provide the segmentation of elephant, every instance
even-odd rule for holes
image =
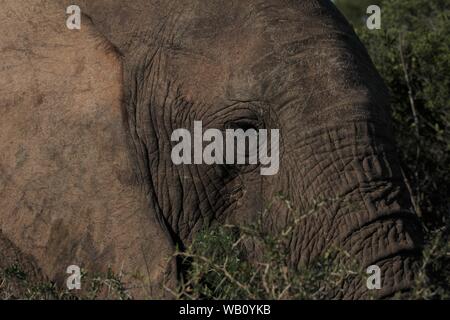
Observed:
[[[129,1],[109,0],[5,0],[0,10],[1,93],[0,98],[0,257],[20,257],[47,278],[60,283],[65,282],[67,265],[78,265],[89,270],[122,272],[135,297],[167,298],[166,286],[177,286],[182,267],[173,256],[177,248],[186,248],[200,231],[212,225],[244,224],[257,219],[263,210],[269,210],[265,223],[267,234],[285,227],[291,213],[275,195],[281,193],[300,211],[306,211],[319,201],[326,201],[314,215],[307,216],[296,226],[289,241],[291,268],[305,266],[334,245],[344,249],[364,266],[378,265],[382,273],[382,287],[375,293],[377,298],[388,298],[411,290],[417,273],[422,243],[420,219],[415,212],[408,185],[402,174],[391,121],[388,90],[355,32],[330,0],[313,0],[178,1],[140,0]],[[195,121],[203,121],[204,128],[275,129],[280,131],[279,170],[275,175],[260,175],[259,165],[189,164],[175,165],[171,158],[171,133],[178,128],[191,129]],[[364,282],[355,282],[348,285],[338,299],[363,299],[369,294]],[[66,28],[66,8],[74,2],[81,8],[81,30]]]

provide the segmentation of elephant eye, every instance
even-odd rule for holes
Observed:
[[[233,140],[234,144],[233,148],[235,157],[234,158],[235,162],[226,164],[225,167],[229,175],[233,176],[255,170],[258,166],[257,160],[258,150],[258,133],[260,129],[264,128],[262,121],[255,117],[247,117],[225,122],[225,129],[238,130],[244,131],[246,138],[242,141]],[[243,162],[237,161],[238,157]],[[244,147],[243,151],[240,147]],[[249,144],[251,140],[253,143]]]
[[[225,125],[226,130],[227,129],[231,129],[236,130],[240,129],[244,131],[250,130],[252,129],[258,131],[262,126],[261,122],[257,119],[253,119],[247,118],[245,119],[241,119],[227,122]]]

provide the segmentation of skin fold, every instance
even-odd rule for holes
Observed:
[[[180,269],[171,257],[176,247],[185,248],[199,230],[214,224],[251,222],[271,204],[265,225],[268,233],[283,229],[291,220],[290,213],[275,195],[281,193],[299,210],[306,212],[318,202],[325,202],[315,214],[302,219],[289,241],[291,268],[307,264],[331,248],[338,247],[347,251],[363,266],[377,264],[382,270],[382,289],[376,292],[377,297],[388,297],[411,288],[422,239],[418,221],[402,176],[392,132],[387,91],[365,50],[349,25],[329,0],[171,1],[120,1],[116,0],[76,1],[83,13],[81,31],[70,31],[65,26],[65,9],[71,1],[7,0],[0,13],[6,31],[0,35],[1,72],[0,83],[0,226],[2,234],[37,265],[46,277],[63,282],[66,267],[72,263],[96,270],[111,269],[140,276],[125,279],[135,285],[134,296],[165,297],[161,282],[175,284]],[[194,165],[174,166],[171,160],[171,133],[178,128],[192,129],[194,122],[202,120],[204,128],[281,129],[280,171],[274,176],[261,176],[258,166]],[[367,297],[365,282],[349,283],[336,298],[355,299]]]

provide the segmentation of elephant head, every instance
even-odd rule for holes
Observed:
[[[315,214],[301,219],[289,240],[292,268],[307,264],[333,246],[342,247],[364,266],[379,265],[383,275],[378,297],[386,297],[410,288],[414,277],[414,267],[421,240],[417,220],[402,176],[392,132],[387,92],[366,51],[349,25],[329,0],[180,1],[150,1],[78,0],[83,14],[81,31],[64,30],[64,25],[42,21],[47,32],[25,30],[35,34],[20,62],[34,63],[34,74],[11,58],[16,69],[6,70],[19,90],[1,97],[7,103],[11,126],[2,121],[2,133],[14,144],[1,144],[5,155],[0,161],[4,184],[1,220],[3,232],[28,254],[32,254],[48,275],[54,276],[73,260],[97,268],[109,264],[118,269],[146,271],[154,288],[168,270],[164,262],[178,246],[186,246],[198,231],[213,224],[230,223],[239,224],[252,221],[271,204],[265,223],[268,233],[286,227],[291,213],[275,195],[281,193],[301,212],[306,212],[318,202],[323,202]],[[173,148],[172,133],[179,128],[193,130],[195,121],[202,121],[204,129],[278,129],[280,133],[279,170],[275,175],[261,175],[260,165],[200,164],[174,164],[170,154]],[[361,298],[367,292],[363,283],[349,284],[342,298]],[[66,9],[61,3],[43,1],[59,20]],[[6,16],[27,1],[12,2],[1,11]],[[169,267],[174,278],[178,271],[174,262]],[[48,58],[56,64],[49,74]],[[11,30],[18,29],[17,23],[10,19]],[[25,161],[8,166],[22,156]],[[19,101],[20,93],[25,92],[25,101]],[[19,36],[13,32],[11,43]],[[56,82],[58,90],[51,90]]]

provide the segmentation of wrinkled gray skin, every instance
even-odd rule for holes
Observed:
[[[352,29],[329,0],[173,1],[78,0],[82,12],[92,19],[93,28],[113,46],[106,49],[116,56],[123,70],[123,117],[130,161],[131,183],[145,195],[144,209],[155,232],[148,250],[149,261],[157,260],[161,251],[169,256],[176,245],[186,246],[199,230],[215,223],[243,223],[252,221],[272,203],[266,223],[268,233],[279,230],[291,221],[285,203],[274,195],[281,193],[300,211],[308,211],[318,202],[324,202],[314,213],[301,221],[289,242],[293,268],[306,263],[335,246],[347,251],[363,266],[378,264],[382,271],[382,289],[375,292],[378,297],[388,297],[411,288],[414,275],[414,266],[420,245],[420,233],[407,188],[402,177],[393,139],[386,88]],[[223,129],[231,123],[234,127],[280,129],[281,139],[280,172],[273,176],[261,176],[258,168],[193,165],[173,166],[170,156],[171,148],[170,135],[176,128],[193,128],[193,120],[202,120],[204,128]],[[367,291],[363,282],[356,281],[347,285],[337,298],[365,298]],[[173,278],[182,270],[173,262],[168,273]],[[52,277],[56,267],[42,267]],[[46,259],[36,258],[42,265]]]

